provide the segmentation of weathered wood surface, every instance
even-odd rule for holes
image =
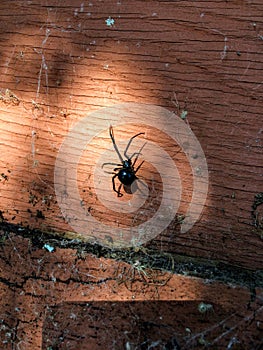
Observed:
[[[85,116],[101,108],[123,102],[134,102],[161,106],[182,116],[187,112],[186,120],[201,144],[207,159],[209,175],[209,189],[206,203],[201,218],[189,232],[183,234],[176,219],[163,234],[150,243],[150,247],[185,255],[202,257],[210,260],[218,260],[252,269],[262,268],[263,255],[262,238],[262,213],[259,206],[255,206],[255,195],[262,192],[263,136],[262,122],[263,62],[263,5],[261,1],[128,1],[89,1],[0,1],[0,45],[1,93],[0,98],[1,206],[2,220],[26,227],[37,228],[45,232],[73,231],[61,215],[53,185],[54,165],[59,148],[71,127]],[[102,135],[104,143],[97,143],[79,166],[79,188],[85,206],[103,223],[129,227],[133,219],[132,215],[121,215],[106,210],[97,199],[92,180],[92,167],[100,154],[111,145],[107,128]],[[178,215],[184,215],[193,185],[186,159],[180,154],[174,158],[180,172],[185,196]],[[116,137],[127,139],[139,130],[135,126],[131,129],[116,131]],[[160,200],[160,178],[154,173],[157,191],[157,206]],[[101,126],[99,118],[90,120],[90,129]],[[148,218],[146,210],[138,218],[143,221]],[[109,17],[115,21],[111,27],[105,22]],[[110,175],[106,191],[110,191],[111,179]],[[161,147],[165,143],[160,139]]]
[[[130,348],[144,348],[145,342],[154,349],[161,349],[173,338],[179,345],[181,350],[210,348],[219,349],[235,348],[242,349],[261,349],[263,316],[262,289],[256,289],[253,301],[248,288],[163,272],[146,269],[141,265],[129,264],[111,259],[99,258],[74,249],[64,249],[58,248],[51,253],[28,240],[13,234],[7,234],[0,244],[0,264],[1,268],[0,285],[1,306],[0,311],[0,339],[1,349],[37,350],[42,349],[113,349],[120,350]],[[167,349],[177,349],[168,345]]]

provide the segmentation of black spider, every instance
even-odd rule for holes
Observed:
[[[124,196],[120,191],[122,186],[129,188],[132,184],[137,178],[136,174],[144,162],[143,160],[135,170],[135,165],[138,158],[141,153],[141,151],[145,145],[145,144],[140,148],[139,152],[135,152],[129,157],[127,153],[133,139],[141,135],[146,134],[143,132],[139,133],[130,138],[128,143],[124,152],[124,157],[127,159],[124,159],[120,153],[115,141],[113,130],[113,126],[110,126],[109,131],[110,136],[115,150],[122,164],[108,163],[104,163],[103,166],[108,164],[112,165],[116,165],[119,167],[114,168],[114,171],[112,179],[113,190],[116,192],[118,197]],[[119,178],[120,184],[117,191],[116,189],[115,180],[117,176]],[[136,156],[133,162],[132,164],[132,157]]]

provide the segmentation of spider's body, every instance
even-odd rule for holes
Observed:
[[[143,160],[140,165],[135,170],[135,164],[141,151],[144,146],[144,144],[139,151],[133,154],[130,157],[126,154],[133,139],[140,135],[145,133],[139,133],[135,135],[130,139],[124,152],[124,156],[128,159],[123,159],[115,142],[112,125],[110,126],[109,131],[112,142],[115,150],[122,164],[115,164],[119,166],[115,168],[114,167],[114,171],[112,179],[113,190],[117,193],[118,197],[122,197],[120,190],[123,184],[124,187],[130,187],[137,178],[136,174],[139,169],[143,163]],[[120,184],[118,190],[116,190],[115,181],[116,177],[118,177]],[[132,164],[132,157],[136,156],[133,162]],[[103,166],[107,164],[113,164],[111,163],[104,163]]]
[[[118,178],[121,183],[125,186],[131,186],[132,184],[137,178],[135,174],[135,172],[130,160],[125,160],[122,165],[123,165],[123,168],[120,169],[118,173]]]

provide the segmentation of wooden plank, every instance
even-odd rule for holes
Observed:
[[[50,251],[40,244],[12,233],[5,235],[0,244],[0,293],[1,299],[0,318],[1,322],[0,333],[0,340],[3,350],[16,348],[34,350],[52,347],[70,348],[93,349],[109,348],[122,349],[129,346],[142,347],[145,342],[153,344],[157,341],[160,349],[162,344],[168,343],[173,339],[178,343],[178,349],[201,349],[207,346],[215,348],[226,348],[230,344],[236,344],[243,349],[259,349],[262,344],[262,318],[263,314],[262,297],[263,288],[257,288],[253,296],[247,287],[217,282],[211,280],[173,274],[160,270],[151,270],[138,263],[126,263],[112,259],[100,258],[80,250],[55,247],[55,251]]]
[[[185,233],[180,232],[182,219],[191,200],[193,181],[188,161],[180,147],[159,132],[147,128],[149,139],[169,151],[178,169],[182,183],[183,197],[176,217],[164,231],[149,243],[147,247],[172,253],[217,260],[255,270],[262,267],[262,205],[255,205],[255,196],[262,194],[262,166],[263,162],[262,141],[262,8],[261,2],[237,1],[222,3],[215,1],[196,2],[192,1],[135,1],[127,3],[109,1],[92,3],[66,1],[62,4],[57,1],[45,2],[38,0],[29,4],[25,1],[16,1],[11,10],[9,1],[1,1],[1,40],[0,44],[1,60],[1,115],[1,206],[2,220],[25,227],[38,228],[44,232],[67,233],[68,237],[87,238],[75,231],[65,221],[58,206],[53,181],[55,161],[61,145],[72,126],[91,113],[122,102],[130,102],[162,107],[181,116],[187,116],[185,121],[199,140],[207,160],[209,175],[209,191],[201,217],[191,230]],[[161,201],[162,180],[147,161],[147,152],[143,155],[146,161],[140,172],[141,176],[154,175],[148,182],[155,185],[155,206],[146,208],[134,215],[124,215],[105,208],[97,198],[92,180],[93,167],[100,155],[112,146],[105,123],[109,126],[112,121],[107,115],[104,120],[92,115],[86,134],[101,128],[100,141],[89,144],[82,156],[78,171],[79,188],[84,205],[89,212],[108,227],[130,227],[148,220]],[[140,131],[136,123],[130,128],[116,128],[116,137],[120,143]],[[118,200],[111,191],[111,174],[105,192],[113,203]],[[99,236],[105,232],[99,224],[95,233],[87,230],[87,234]],[[114,18],[114,24],[108,26],[105,20]],[[166,173],[173,171],[169,165]]]

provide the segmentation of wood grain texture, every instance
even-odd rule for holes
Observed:
[[[161,235],[149,243],[149,247],[174,253],[221,261],[255,270],[262,268],[263,253],[262,236],[262,205],[255,208],[257,220],[252,214],[256,194],[262,193],[263,135],[262,123],[263,61],[263,22],[261,1],[132,1],[128,2],[106,1],[87,2],[71,1],[18,1],[0,1],[0,63],[1,77],[0,112],[1,211],[3,220],[26,227],[38,228],[44,232],[67,232],[71,230],[58,209],[53,180],[55,159],[61,144],[70,129],[77,121],[100,108],[123,102],[135,102],[162,106],[178,114],[187,111],[187,121],[201,144],[207,159],[209,174],[209,190],[206,204],[201,218],[189,232],[180,234],[178,216]],[[79,170],[79,188],[86,206],[105,224],[129,226],[134,218],[107,211],[96,198],[91,172],[94,162],[105,146],[97,144],[90,161],[81,163]],[[176,161],[181,172],[185,203],[189,200],[193,184],[188,172],[186,160],[180,152]],[[120,134],[128,139],[136,130],[136,124],[133,129],[122,129]],[[90,120],[90,128],[100,126],[101,119]],[[157,192],[161,190],[161,184],[157,173],[155,179]],[[110,28],[105,22],[110,16],[116,22]],[[102,137],[109,145],[108,131],[104,130]],[[182,203],[178,215],[185,214],[185,207]],[[142,221],[148,217],[146,211],[139,217]],[[152,170],[146,166],[142,173]]]
[[[21,349],[34,350],[52,348],[111,349],[123,349],[126,343],[136,344],[139,349],[146,340],[167,342],[173,336],[180,345],[180,349],[204,349],[204,342],[215,348],[226,348],[229,343],[235,341],[241,349],[260,349],[262,328],[262,289],[257,289],[253,303],[248,288],[231,285],[159,271],[144,270],[144,275],[137,266],[110,259],[101,258],[72,249],[64,249],[58,248],[52,252],[32,244],[31,240],[10,233],[0,245],[0,264],[1,268],[0,285],[1,306],[0,311],[1,326],[0,331],[2,349]],[[200,310],[200,303],[212,306],[206,311]]]

